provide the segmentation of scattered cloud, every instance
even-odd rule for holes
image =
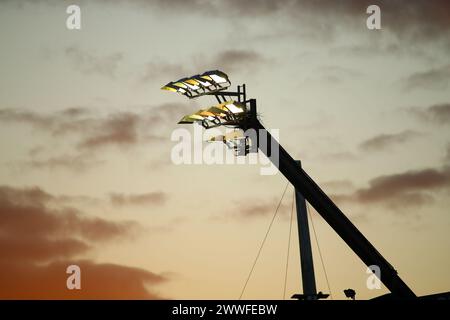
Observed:
[[[91,134],[85,137],[79,144],[80,148],[87,149],[96,148],[107,145],[113,145],[124,146],[136,144],[138,139],[137,127],[139,123],[139,116],[134,113],[128,112],[121,112],[119,113],[113,114],[99,122],[97,126],[93,127]]]
[[[135,144],[140,141],[139,137],[149,132],[157,131],[166,124],[179,120],[180,114],[190,111],[189,106],[184,104],[166,103],[161,105],[140,107],[135,107],[133,111],[122,111],[108,110],[106,114],[102,114],[99,109],[93,107],[88,111],[83,108],[70,108],[50,113],[42,113],[30,110],[10,109],[0,109],[0,122],[9,123],[23,123],[35,128],[49,133],[55,137],[59,137],[69,135],[79,135],[83,138],[79,146],[89,148],[112,144],[122,145]]]
[[[173,63],[169,63],[162,61],[157,61],[151,60],[153,61],[147,63],[144,67],[144,73],[141,79],[141,83],[150,83],[157,79],[161,78],[172,79],[174,80],[187,75],[192,71],[187,69],[183,64]]]
[[[218,68],[226,72],[231,72],[239,70],[245,70],[249,71],[253,70],[261,64],[267,62],[267,59],[260,54],[251,50],[234,49],[230,50],[226,50],[221,52],[209,62],[207,63],[210,67],[207,69],[214,69]]]
[[[444,103],[440,104],[433,105],[425,108],[416,108],[418,107],[408,108],[407,110],[422,120],[428,122],[435,124],[445,125],[450,123],[450,103]]]
[[[369,152],[385,150],[398,145],[408,142],[417,138],[421,136],[422,134],[416,131],[410,130],[406,130],[401,132],[392,134],[381,134],[368,139],[359,144],[359,148],[363,151],[369,151]]]
[[[115,264],[96,263],[90,260],[82,260],[82,256],[108,241],[116,241],[131,234],[137,224],[133,222],[113,222],[101,218],[87,217],[76,209],[57,205],[59,198],[44,191],[38,187],[26,188],[17,188],[6,186],[0,186],[0,245],[2,252],[0,259],[0,284],[0,299],[64,299],[68,298],[91,299],[151,299],[160,297],[149,289],[148,285],[154,285],[167,281],[165,277],[146,270]],[[71,264],[79,264],[83,273],[83,285],[81,290],[67,290],[66,285],[67,275],[64,270]]]
[[[401,207],[408,207],[421,205],[428,203],[433,202],[434,198],[432,192],[450,188],[450,167],[444,167],[440,169],[429,168],[421,170],[409,171],[402,173],[382,176],[369,180],[369,187],[359,189],[349,194],[336,194],[332,197],[337,201],[348,201],[369,204],[382,204],[396,208]]]
[[[132,222],[122,223],[117,223],[98,218],[88,218],[75,208],[61,206],[57,206],[59,198],[44,191],[38,187],[26,188],[21,189],[5,186],[0,187],[1,228],[7,228],[11,235],[23,234],[50,237],[59,235],[70,230],[73,235],[90,241],[107,240],[112,240],[116,237],[126,235],[134,226]]]
[[[450,65],[446,65],[440,67],[414,73],[407,77],[404,81],[404,88],[409,91],[409,90],[424,89],[441,90],[445,90],[449,88],[450,84]]]
[[[30,169],[66,170],[77,173],[85,172],[106,163],[102,156],[105,150],[116,148],[124,149],[159,144],[170,141],[170,133],[182,115],[192,111],[192,106],[180,103],[165,103],[161,105],[132,107],[133,111],[108,110],[104,112],[98,108],[93,107],[89,108],[75,107],[52,112],[42,112],[24,109],[0,109],[0,123],[14,126],[15,130],[24,129],[15,124],[23,125],[25,129],[29,128],[48,135],[50,139],[45,146],[41,140],[37,146],[32,146],[28,152],[27,158],[19,162],[15,161],[11,166]]]
[[[151,8],[158,9],[175,14],[186,13],[212,16],[241,18],[246,17],[258,17],[258,18],[283,16],[285,23],[296,26],[300,23],[304,23],[320,37],[333,32],[337,25],[349,28],[359,25],[364,27],[367,16],[366,10],[368,6],[374,4],[372,0],[350,1],[342,1],[338,3],[332,0],[313,1],[303,0],[290,0],[245,2],[238,0],[229,0],[217,2],[194,1],[188,4],[184,1],[173,1],[169,7],[164,1],[153,1]],[[425,0],[412,1],[402,0],[398,1],[380,0],[375,3],[382,9],[382,26],[385,31],[394,35],[399,39],[412,42],[436,40],[449,41],[446,35],[450,29],[449,15],[450,5],[447,0],[436,0],[431,4]],[[142,5],[144,2],[147,7],[149,3],[141,0],[135,0],[134,4]],[[360,28],[364,32],[366,28]]]
[[[353,190],[355,186],[354,185],[350,180],[347,180],[343,179],[345,180],[340,180],[326,181],[322,183],[320,183],[320,186],[329,191],[334,193],[337,192],[348,192]]]
[[[238,0],[229,0],[218,2],[191,1],[188,5],[185,1],[173,1],[169,7],[163,0],[151,2],[153,5],[161,9],[166,9],[176,13],[183,11],[196,12],[200,13],[207,12],[216,15],[257,16],[274,15],[280,12],[285,13],[287,17],[295,17],[301,14],[311,15],[325,19],[354,18],[359,18],[364,21],[366,17],[366,9],[369,5],[374,4],[371,0],[336,2],[332,0],[313,1],[303,0],[284,0],[274,1],[268,0],[249,3]],[[446,30],[450,28],[450,23],[448,17],[450,6],[446,0],[435,0],[431,6],[428,1],[422,0],[412,2],[405,0],[398,1],[380,0],[376,2],[381,8],[386,24],[395,26],[400,31],[406,32],[408,28],[415,28],[419,30],[410,30],[419,36],[432,35],[433,32]],[[135,0],[134,4],[147,4],[147,1]],[[340,21],[344,23],[345,19]]]
[[[353,55],[351,56],[362,58],[367,58],[385,55],[391,56],[394,55],[401,57],[413,56],[430,60],[430,55],[427,53],[426,48],[420,47],[411,47],[404,44],[398,41],[392,42],[370,41],[366,43],[360,43],[348,45],[339,45],[330,49],[329,54],[334,57],[335,55],[346,56]]]
[[[32,155],[32,159],[24,162],[24,165],[29,168],[36,169],[47,169],[51,170],[60,169],[65,169],[77,173],[84,172],[88,170],[101,165],[106,162],[102,160],[97,160],[92,157],[94,156],[84,153],[78,153],[80,154],[70,155],[68,154],[45,158],[46,159],[37,159]]]
[[[357,157],[354,153],[347,151],[344,151],[340,152],[336,152],[323,154],[318,157],[320,159],[322,159],[326,161],[353,161],[357,159]]]
[[[69,132],[74,129],[81,127],[80,123],[81,119],[89,119],[90,111],[84,108],[76,107],[77,108],[71,107],[60,111],[49,113],[42,113],[25,109],[9,109],[11,108],[0,109],[0,121],[7,123],[21,123],[29,125],[35,129],[39,129],[50,132],[55,135],[63,134]],[[85,128],[83,127],[79,129]]]
[[[0,299],[7,299],[99,299],[163,299],[158,293],[149,291],[149,286],[154,287],[167,281],[167,276],[156,274],[144,269],[108,263],[98,263],[88,260],[74,260],[60,260],[44,265],[29,263],[24,264],[3,262],[1,266],[0,283],[2,283],[0,290]],[[70,265],[78,265],[82,273],[82,286],[80,290],[67,290],[66,285],[67,277],[66,268]]]
[[[253,18],[262,19],[266,17],[273,19],[282,16],[284,24],[293,26],[292,31],[298,31],[298,25],[302,24],[315,32],[316,37],[330,38],[326,36],[334,32],[337,26],[341,27],[352,28],[356,25],[362,26],[361,32],[365,32],[366,10],[368,6],[374,4],[372,0],[348,1],[337,2],[333,0],[310,1],[306,0],[280,0],[276,1],[268,0],[248,2],[239,0],[209,1],[196,0],[188,1],[179,0],[171,1],[169,5],[165,0],[148,1],[144,0],[122,1],[103,0],[104,4],[112,5],[123,4],[132,5],[140,10],[159,10],[165,14],[182,15],[232,19]],[[450,6],[449,2],[445,0],[433,0],[432,4],[425,0],[410,1],[404,0],[393,1],[385,0],[379,0],[375,2],[382,10],[382,27],[384,31],[396,36],[397,40],[405,40],[415,45],[419,41],[440,41],[450,44],[447,36],[450,26],[449,18]],[[97,57],[87,53],[75,47],[68,47],[68,53],[81,70],[94,71],[107,74],[122,58],[120,53],[103,57]],[[46,4],[56,5],[60,2],[55,0],[40,1]],[[21,7],[14,1],[6,1],[6,3]],[[82,0],[81,4],[88,1]]]
[[[110,111],[103,115],[97,112],[80,108],[70,108],[51,113],[44,113],[28,110],[0,109],[0,122],[7,123],[20,123],[28,125],[37,130],[49,133],[54,139],[63,138],[67,144],[66,136],[74,136],[78,141],[75,145],[76,149],[81,152],[90,151],[109,146],[126,147],[141,144],[159,142],[163,140],[167,140],[167,136],[162,134],[160,129],[169,130],[179,120],[180,115],[188,111],[190,106],[170,103],[153,106],[135,108],[136,111]],[[60,156],[44,160],[33,161],[30,165],[39,166],[63,167],[77,160],[85,160],[86,153],[69,156]],[[42,147],[33,151],[34,155],[42,153]],[[172,126],[164,126],[171,123]]]
[[[123,59],[123,53],[113,53],[108,55],[102,56],[97,56],[91,53],[81,49],[75,46],[65,48],[65,55],[72,63],[77,70],[82,73],[88,75],[92,74],[96,74],[107,77],[111,78],[115,77],[118,68]]]
[[[448,41],[444,35],[446,30],[450,30],[450,21],[448,13],[450,10],[450,4],[444,0],[439,0],[433,1],[433,5],[430,5],[429,1],[421,0],[412,2],[406,0],[396,1],[382,0],[375,3],[381,8],[382,14],[382,25],[383,29],[395,35],[400,39],[406,38],[410,41],[414,42],[433,39],[443,39]],[[372,0],[352,1],[342,1],[338,3],[332,0],[314,1],[302,0],[298,1],[286,0],[284,1],[277,1],[277,9],[286,13],[287,17],[299,18],[300,17],[310,17],[307,21],[320,32],[324,33],[332,31],[335,25],[351,27],[355,25],[365,25],[365,21],[367,17],[366,10],[368,6],[374,4]],[[232,1],[239,8],[239,1]],[[260,5],[264,8],[264,3]],[[242,10],[242,14],[247,14]],[[253,12],[257,12],[256,8]],[[259,12],[266,12],[262,10]]]
[[[446,163],[450,163],[450,142],[447,146],[446,152],[444,160]]]
[[[24,110],[8,109],[0,109],[0,120],[3,122],[16,122],[29,124],[36,128],[41,129],[45,129],[53,125],[54,117],[49,116],[40,114],[33,111]]]
[[[140,79],[142,83],[146,83],[156,78],[164,78],[168,82],[184,77],[193,75],[205,71],[218,69],[227,73],[239,70],[252,71],[262,64],[269,61],[261,54],[253,50],[233,49],[218,52],[218,53],[214,55],[202,56],[200,59],[198,56],[194,57],[190,63],[179,64],[177,63],[157,62],[153,61],[148,63],[144,69],[145,71],[143,75]]]
[[[168,196],[166,193],[160,191],[152,192],[140,194],[130,194],[110,193],[110,200],[111,204],[115,206],[134,205],[140,205],[138,206],[147,205],[163,205],[167,200]]]
[[[278,206],[279,200],[275,199],[258,199],[249,199],[237,201],[235,207],[232,212],[228,212],[224,214],[219,217],[213,217],[219,220],[240,219],[248,220],[249,219],[254,219],[271,216],[274,214]],[[288,217],[291,211],[291,200],[285,199],[291,197],[285,197],[278,210],[278,216],[281,216],[285,218]]]
[[[344,81],[348,79],[353,79],[362,75],[361,72],[354,70],[351,68],[339,66],[327,65],[329,66],[323,66],[316,69],[313,76],[305,78],[304,82],[307,83],[314,82],[334,84],[342,83]]]

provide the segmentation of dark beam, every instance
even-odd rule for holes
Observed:
[[[262,135],[267,135],[266,140],[271,147],[267,149],[258,145],[259,149],[268,156],[272,162],[270,149],[278,148],[279,156],[279,163],[273,163],[278,166],[280,171],[305,198],[332,228],[367,266],[375,265],[379,267],[381,272],[381,281],[397,298],[415,298],[416,296],[412,290],[406,285],[398,275],[396,270],[392,266],[376,249],[353,224],[344,214],[303,169],[299,167],[295,160],[285,150],[271,135],[259,121],[256,117],[250,119],[243,127],[256,129],[259,142]],[[256,100],[250,99],[250,109],[256,111]]]

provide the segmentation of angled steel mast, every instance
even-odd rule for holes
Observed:
[[[256,130],[258,137],[258,141],[265,139],[272,148],[278,148],[279,156],[279,162],[278,167],[280,171],[304,197],[367,266],[376,265],[380,268],[381,274],[381,280],[390,291],[394,295],[399,298],[416,298],[415,294],[398,275],[396,270],[392,266],[376,249],[352,223],[344,214],[303,169],[296,162],[282,146],[277,142],[260,122],[257,118],[256,113],[256,99],[249,100],[250,110],[248,114],[247,122],[243,124],[242,129],[246,130],[250,128]],[[258,148],[270,159],[272,158],[270,148]]]

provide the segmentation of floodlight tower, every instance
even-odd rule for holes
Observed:
[[[385,259],[303,169],[273,137],[260,122],[257,116],[256,99],[247,99],[244,85],[238,86],[236,92],[225,91],[231,84],[229,78],[225,73],[218,70],[214,70],[198,75],[168,83],[162,89],[180,93],[191,99],[205,95],[211,95],[215,96],[219,104],[200,110],[181,119],[180,124],[193,123],[199,123],[206,129],[221,126],[227,126],[240,129],[245,133],[228,135],[213,139],[210,141],[222,141],[235,150],[236,155],[243,155],[260,150],[277,166],[279,170],[291,183],[295,188],[311,205],[367,266],[377,266],[380,271],[380,279],[391,292],[392,298],[405,299],[417,298],[414,293],[399,276],[391,264]],[[272,153],[276,147],[278,153],[278,161],[273,161]],[[245,134],[250,130],[256,131],[256,136]]]

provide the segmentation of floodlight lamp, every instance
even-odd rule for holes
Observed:
[[[221,135],[212,137],[207,141],[209,142],[225,142],[232,141],[232,140],[245,138],[243,132],[239,130],[240,131],[234,131],[224,134],[226,135]]]
[[[203,109],[199,110],[193,114],[184,116],[178,123],[181,124],[185,124],[200,123],[204,128],[208,129],[213,127],[224,126],[239,127],[242,121],[244,121],[247,113],[247,109],[245,105],[236,101],[230,100],[216,105],[211,107],[207,109]]]
[[[182,118],[178,123],[179,124],[192,124],[196,122],[203,121],[204,117],[201,116],[196,114],[190,114],[192,115],[187,115]]]
[[[214,70],[216,71],[211,71],[205,72],[202,76],[206,78],[206,79],[210,78],[216,83],[220,84],[229,82],[228,76],[224,73],[218,70]]]
[[[242,112],[246,111],[239,105],[237,105],[233,102],[234,103],[227,104],[225,105],[228,110],[234,114],[244,113]]]
[[[177,92],[190,98],[195,98],[204,95],[209,94],[213,94],[220,91],[227,89],[231,84],[231,83],[228,77],[224,72],[217,70],[209,71],[202,74],[191,76],[193,77],[183,78],[173,82],[170,82],[161,88],[163,90],[167,90],[173,92]]]
[[[206,79],[199,76],[196,76],[192,78],[197,81],[199,83],[204,87],[209,87],[213,85],[213,84]]]
[[[222,135],[211,137],[207,142],[223,142],[229,149],[233,150],[236,156],[244,156],[251,152],[251,148],[252,144],[251,139],[247,136],[241,131],[235,131]]]

